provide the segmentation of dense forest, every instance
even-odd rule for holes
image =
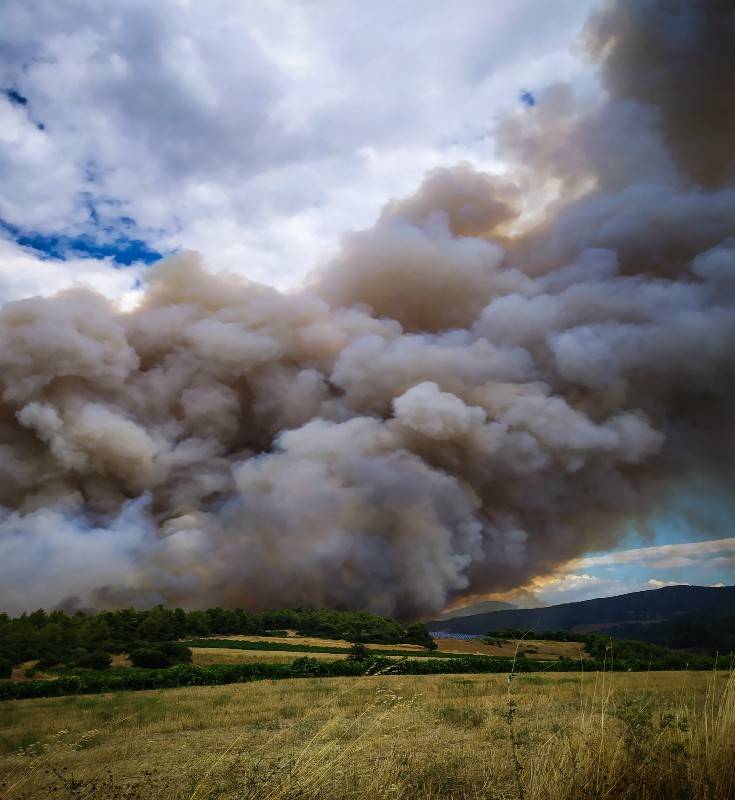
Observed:
[[[151,643],[174,642],[181,639],[227,634],[270,634],[293,630],[302,635],[347,640],[353,642],[394,644],[413,643],[432,649],[436,646],[424,625],[418,622],[405,627],[395,620],[361,612],[298,608],[253,613],[238,609],[211,608],[204,611],[187,611],[158,606],[149,610],[126,609],[87,614],[80,611],[71,615],[61,611],[47,612],[40,610],[14,618],[0,613],[0,677],[8,670],[8,666],[39,658],[39,667],[67,664],[95,668],[104,667],[104,654],[156,651]],[[175,662],[187,659],[180,654],[172,657]],[[156,659],[147,654],[142,660],[149,662]]]

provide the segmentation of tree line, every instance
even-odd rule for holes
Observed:
[[[9,666],[32,660],[39,660],[39,668],[63,664],[94,668],[102,667],[104,654],[127,653],[142,649],[152,650],[151,644],[218,635],[246,634],[265,635],[293,630],[302,635],[359,642],[388,644],[413,643],[431,649],[437,647],[424,624],[416,623],[405,626],[396,620],[362,612],[304,608],[283,609],[258,612],[216,607],[205,610],[188,611],[157,606],[149,610],[125,609],[92,613],[78,612],[71,614],[58,610],[47,612],[41,609],[15,617],[0,612],[0,677],[9,672]]]

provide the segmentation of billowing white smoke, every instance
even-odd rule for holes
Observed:
[[[11,611],[36,605],[219,604],[257,608],[299,603],[374,610],[409,617],[439,610],[458,595],[510,588],[588,549],[611,545],[627,526],[664,506],[672,487],[691,477],[730,476],[735,450],[732,416],[735,357],[735,195],[732,154],[733,122],[715,101],[724,75],[733,76],[732,20],[721,3],[660,0],[649,3],[622,2],[599,13],[588,30],[588,47],[601,54],[609,99],[597,109],[577,104],[570,87],[553,86],[540,96],[538,106],[499,123],[496,138],[518,170],[502,178],[477,173],[465,165],[433,172],[413,197],[388,203],[373,229],[348,236],[339,255],[295,295],[205,272],[195,254],[181,254],[151,270],[143,304],[133,313],[121,314],[92,292],[79,291],[7,304],[0,312],[0,605]],[[671,87],[686,63],[686,92]]]

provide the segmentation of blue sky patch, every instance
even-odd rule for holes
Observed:
[[[17,105],[26,106],[28,102],[27,98],[14,89],[7,89],[3,92],[13,105]]]
[[[115,264],[128,265],[138,262],[150,264],[161,259],[163,254],[149,247],[147,243],[140,239],[117,235],[103,241],[88,235],[70,236],[59,234],[44,234],[34,231],[26,231],[0,220],[0,230],[7,232],[19,245],[31,248],[38,252],[42,257],[61,260],[72,257],[84,257],[100,259],[111,258]]]

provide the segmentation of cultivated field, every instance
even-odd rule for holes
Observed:
[[[488,645],[479,640],[466,640],[435,638],[439,652],[514,657],[518,643],[510,640],[496,645]],[[583,644],[576,642],[560,642],[525,639],[518,646],[519,650],[525,652],[527,657],[545,660],[554,660],[564,656],[576,659],[587,656],[583,653]],[[219,637],[213,636],[207,637],[211,639],[221,638],[233,641],[268,642],[292,646],[303,645],[309,647],[326,647],[330,648],[341,647],[348,651],[352,643],[345,640],[300,636],[279,637],[248,635],[224,635]],[[406,644],[366,644],[367,649],[382,650],[388,649],[404,651],[408,657],[413,651],[425,655],[426,649],[418,645]]]
[[[516,654],[516,647],[528,657],[543,660],[555,660],[565,656],[577,660],[588,657],[584,650],[584,644],[577,642],[561,642],[526,639],[520,642],[509,640],[496,645],[485,644],[480,640],[462,640],[437,638],[436,641],[440,652],[512,657]]]
[[[286,637],[282,637],[263,635],[236,635],[210,636],[205,638],[214,639],[224,639],[234,641],[247,641],[259,643],[266,642],[285,644],[292,646],[303,645],[307,647],[341,647],[348,651],[352,644],[348,640],[295,635]],[[424,652],[425,648],[418,645],[397,643],[399,644],[366,644],[367,649],[393,649],[407,651],[415,651]]]
[[[289,664],[301,655],[315,657],[314,653],[306,653],[274,651],[255,651],[221,648],[198,648],[192,648],[192,663],[197,666],[207,666],[217,664],[236,664],[254,662]],[[316,657],[320,660],[328,661],[344,659],[345,655],[330,653],[318,653]]]
[[[217,798],[300,800],[464,798],[515,800],[598,798],[725,800],[735,796],[735,678],[725,673],[588,673],[410,677],[377,676],[353,679],[313,679],[9,702],[0,705],[0,797],[4,800],[59,798],[119,800],[213,800]]]

